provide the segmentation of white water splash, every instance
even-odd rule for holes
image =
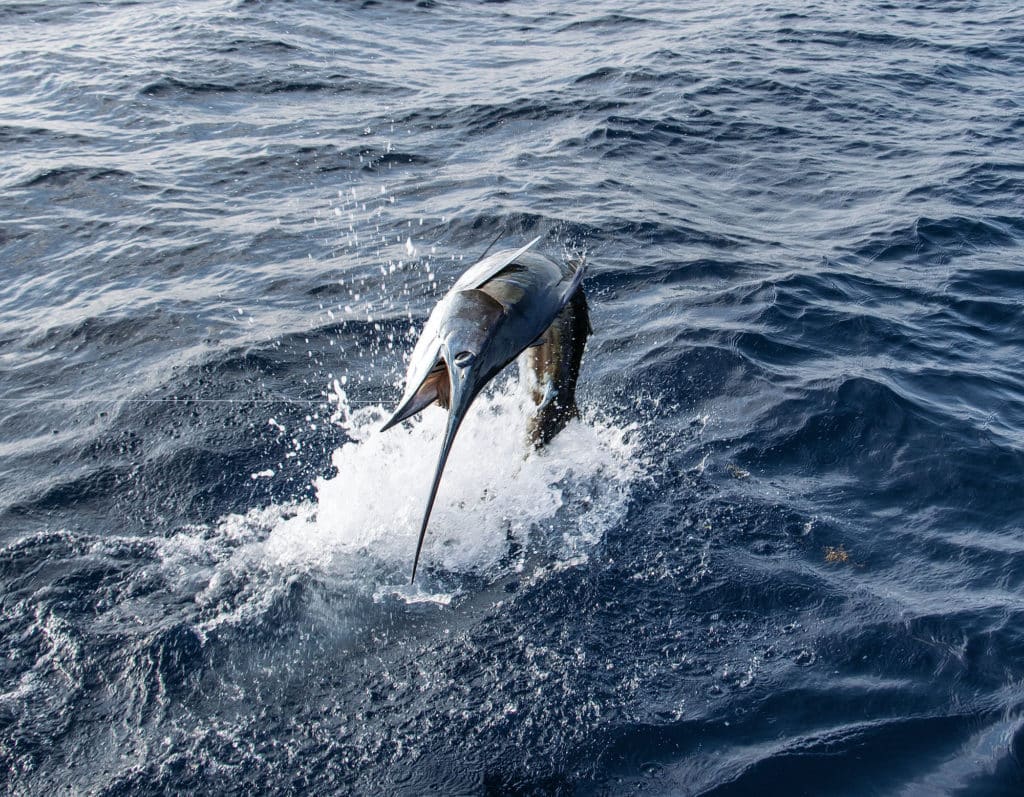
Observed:
[[[275,573],[277,582],[299,573],[311,573],[337,584],[380,596],[394,595],[410,603],[430,600],[444,605],[452,599],[451,592],[430,592],[440,577],[449,584],[462,573],[494,577],[523,568],[527,556],[539,557],[542,566],[561,561],[577,566],[587,561],[587,552],[624,513],[631,485],[642,470],[635,451],[635,425],[621,426],[592,415],[573,422],[540,453],[526,443],[526,422],[532,408],[513,382],[477,400],[462,425],[446,467],[428,529],[416,587],[407,588],[420,525],[448,414],[439,408],[428,408],[417,420],[381,433],[384,407],[352,408],[339,384],[334,384],[337,409],[332,419],[351,440],[333,452],[336,476],[316,481],[317,500],[229,515],[210,528],[195,529],[168,541],[167,566],[182,566],[182,559],[206,559],[205,575],[195,600],[208,605],[219,603],[220,589],[246,572]],[[222,614],[214,624],[233,619]]]

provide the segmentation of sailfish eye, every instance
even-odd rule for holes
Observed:
[[[467,351],[463,351],[456,354],[454,358],[454,363],[460,367],[467,367],[474,361],[475,355],[471,352]]]

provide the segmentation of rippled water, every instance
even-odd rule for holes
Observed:
[[[0,772],[8,790],[26,794],[281,793],[1020,794],[1024,751],[1024,375],[1024,14],[1008,2],[621,3],[300,2],[4,3],[0,13],[0,531]],[[443,417],[437,410],[407,429],[376,431],[399,394],[404,358],[436,298],[497,234],[511,247],[540,234],[549,256],[586,252],[594,331],[581,379],[583,415],[542,455],[528,455],[520,434],[525,411],[512,377],[479,403],[453,453],[415,588],[406,583]]]

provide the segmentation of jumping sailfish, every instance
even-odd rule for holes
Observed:
[[[586,299],[582,287],[583,265],[561,264],[529,250],[540,240],[539,236],[520,249],[499,251],[483,259],[466,271],[435,307],[411,356],[406,377],[405,391],[397,410],[382,430],[386,430],[435,402],[449,410],[448,421],[419,536],[412,573],[414,581],[429,519],[452,443],[471,403],[487,383],[519,356],[520,377],[526,381],[537,409],[527,431],[534,446],[544,446],[576,415],[575,389],[586,338],[591,332]]]

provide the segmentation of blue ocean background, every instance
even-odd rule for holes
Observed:
[[[21,795],[286,794],[1016,795],[1024,792],[1024,14],[1012,1],[566,2],[535,0],[85,2],[0,4],[0,786]],[[406,582],[444,414],[380,435],[378,426],[399,397],[406,357],[437,298],[488,246],[518,247],[537,235],[549,257],[585,256],[593,329],[579,384],[583,414],[542,454],[526,451],[514,372],[481,401],[456,444],[415,587]]]

